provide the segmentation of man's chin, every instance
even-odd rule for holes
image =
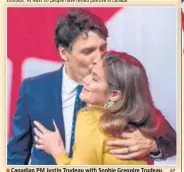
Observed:
[[[83,78],[85,77],[80,76],[76,76],[76,79],[78,83],[82,84],[83,82]]]
[[[80,76],[78,82],[82,84],[83,84],[83,81],[84,79],[88,74],[84,76]]]

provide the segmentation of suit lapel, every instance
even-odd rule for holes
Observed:
[[[53,89],[55,99],[56,101],[54,117],[54,119],[58,128],[60,132],[60,134],[64,143],[65,146],[65,134],[64,121],[63,116],[62,103],[62,99],[61,95],[62,91],[62,80],[63,76],[62,78],[63,72],[63,65],[56,73],[55,83],[56,85],[54,91]]]

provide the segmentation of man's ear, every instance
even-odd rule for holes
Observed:
[[[121,91],[117,90],[113,91],[112,91],[110,95],[109,100],[113,101],[114,102],[118,100],[122,97]]]
[[[64,61],[68,61],[68,53],[67,49],[61,46],[59,46],[58,49],[60,56]]]

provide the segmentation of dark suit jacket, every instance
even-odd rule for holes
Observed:
[[[13,121],[13,133],[11,138],[8,144],[8,163],[9,165],[13,164],[17,164],[21,165],[23,164],[27,164],[31,156],[31,164],[47,165],[51,164],[52,165],[56,164],[53,158],[49,155],[43,151],[39,150],[34,147],[34,133],[33,129],[34,127],[33,122],[34,120],[38,121],[42,124],[49,129],[54,131],[53,120],[54,119],[58,127],[63,140],[65,140],[65,135],[62,111],[61,91],[62,79],[62,67],[59,70],[41,75],[34,77],[29,78],[24,80],[20,89],[20,93],[19,98],[17,102],[17,107],[15,115]]]
[[[11,138],[8,144],[8,152],[7,156],[8,160],[8,165],[21,165],[28,164],[29,159],[31,158],[31,164],[36,165],[56,165],[55,160],[48,154],[41,150],[35,149],[34,144],[34,133],[33,129],[34,127],[33,122],[34,120],[38,121],[42,124],[49,129],[54,131],[53,120],[54,118],[58,127],[63,140],[65,140],[65,134],[63,118],[62,111],[61,90],[62,80],[62,67],[58,71],[51,72],[34,77],[29,78],[24,80],[20,89],[20,93],[19,98],[17,102],[17,107],[15,115],[13,121],[13,133]],[[160,145],[164,145],[163,148],[164,155],[171,156],[176,153],[176,135],[175,131],[174,131],[167,122],[168,130],[161,139]],[[163,117],[161,113],[158,111],[157,115]]]

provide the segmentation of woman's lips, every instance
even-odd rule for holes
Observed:
[[[89,90],[84,87],[83,86],[82,92],[89,92]]]

